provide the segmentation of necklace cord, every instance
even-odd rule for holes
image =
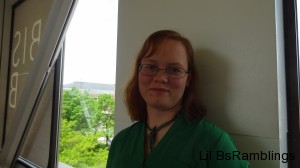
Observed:
[[[149,136],[150,148],[150,152],[151,152],[154,146],[155,140],[156,140],[157,132],[161,130],[163,128],[169,125],[176,119],[176,114],[175,117],[168,121],[164,123],[157,127],[155,126],[152,128],[149,127],[148,122],[146,122],[147,126],[147,128],[150,132]]]

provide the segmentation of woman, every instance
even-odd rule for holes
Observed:
[[[181,168],[188,167],[211,168],[223,167],[226,168],[236,168],[247,167],[248,163],[241,158],[237,149],[228,134],[211,123],[203,119],[205,115],[205,110],[199,101],[197,94],[198,81],[194,63],[194,58],[193,49],[188,39],[182,36],[177,32],[169,30],[161,30],[150,35],[144,44],[137,58],[135,65],[134,73],[127,86],[125,94],[125,101],[132,121],[138,121],[131,126],[123,130],[115,136],[111,145],[107,166],[109,168],[115,168],[124,167],[128,168],[145,167],[166,167]]]

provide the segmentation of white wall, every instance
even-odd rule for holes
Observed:
[[[279,129],[279,119],[281,104],[278,100],[284,101],[279,96],[278,88],[281,88],[280,79],[277,74],[278,68],[282,64],[276,60],[282,53],[278,49],[283,45],[276,40],[281,33],[280,24],[276,26],[275,5],[281,4],[281,0],[225,0],[203,0],[193,1],[171,0],[152,0],[145,1],[137,0],[125,1],[119,0],[117,63],[116,88],[116,112],[115,119],[117,132],[131,124],[127,114],[126,108],[123,103],[123,93],[124,87],[131,73],[133,62],[143,42],[150,33],[162,29],[172,29],[178,31],[190,39],[196,52],[196,59],[201,81],[201,88],[205,103],[208,109],[208,119],[212,121],[231,134],[241,152],[280,152]],[[252,167],[279,167],[281,161],[275,160],[250,161]]]

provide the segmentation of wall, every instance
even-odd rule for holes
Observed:
[[[197,65],[200,74],[202,95],[208,110],[208,118],[220,127],[230,133],[241,152],[285,152],[285,139],[280,137],[286,133],[279,131],[286,127],[284,122],[279,126],[279,116],[285,116],[280,112],[285,110],[281,102],[285,101],[278,94],[285,94],[278,91],[282,87],[281,76],[276,72],[281,69],[282,62],[276,60],[282,57],[282,47],[282,43],[278,42],[278,34],[282,34],[281,27],[275,19],[282,14],[276,14],[275,8],[280,9],[281,1],[242,0],[205,0],[193,1],[171,0],[155,0],[147,1],[134,0],[130,1],[119,1],[118,41],[117,56],[116,93],[116,113],[115,117],[116,127],[114,131],[118,132],[131,124],[127,114],[126,108],[123,103],[123,93],[124,87],[131,74],[133,62],[143,42],[151,32],[162,29],[172,29],[178,31],[190,39],[195,49]],[[269,159],[265,160],[250,160],[251,167],[271,167],[288,166],[278,160]]]

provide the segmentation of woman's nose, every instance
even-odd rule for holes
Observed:
[[[166,74],[165,70],[160,69],[154,77],[154,81],[157,82],[161,82],[166,83],[168,80],[167,74]]]

